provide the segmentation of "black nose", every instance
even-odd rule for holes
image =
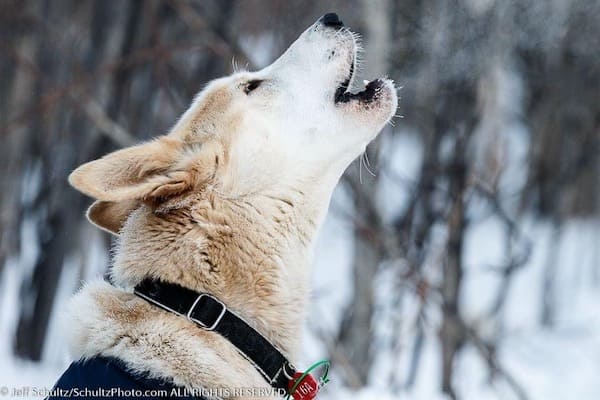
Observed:
[[[324,25],[328,27],[341,27],[343,26],[343,22],[341,21],[336,13],[327,13],[320,18],[320,22]]]

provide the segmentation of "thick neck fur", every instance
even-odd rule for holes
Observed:
[[[308,274],[310,270],[310,254],[317,223],[315,216],[300,211],[305,205],[301,193],[271,194],[259,194],[232,199],[225,198],[212,191],[204,198],[192,203],[191,207],[156,215],[147,206],[136,210],[122,231],[113,269],[113,279],[118,284],[129,288],[148,276],[180,284],[198,291],[211,293],[268,337],[279,347],[290,355],[296,353],[303,320],[303,311],[308,293]]]
[[[105,283],[95,283],[84,288],[71,304],[76,326],[72,342],[75,354],[88,357],[98,354],[120,357],[135,370],[144,371],[158,377],[170,377],[177,384],[192,388],[253,387],[269,386],[250,364],[237,353],[234,347],[217,333],[204,331],[183,318],[160,310],[131,294],[131,288],[148,276],[179,284],[192,289],[213,294],[281,349],[293,362],[298,354],[307,299],[313,241],[325,213],[336,176],[312,188],[312,193],[289,189],[229,198],[210,189],[187,201],[187,206],[162,213],[143,205],[131,215],[122,230],[116,250],[112,273],[115,283],[124,289],[114,288]]]

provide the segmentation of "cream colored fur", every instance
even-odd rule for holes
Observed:
[[[292,361],[297,360],[307,300],[313,241],[326,212],[334,186],[349,163],[358,156],[393,114],[397,103],[394,85],[387,80],[372,102],[333,103],[335,90],[348,75],[357,53],[353,35],[348,31],[336,31],[315,23],[272,65],[255,73],[243,72],[213,82],[204,89],[169,134],[151,142],[121,150],[79,167],[69,178],[74,187],[97,200],[87,212],[91,222],[119,236],[112,271],[115,287],[101,281],[89,283],[71,300],[69,312],[72,349],[75,357],[92,357],[99,354],[121,358],[133,370],[173,380],[175,384],[190,388],[230,388],[269,387],[260,374],[219,334],[203,330],[185,319],[159,309],[132,294],[133,285],[150,276],[213,294],[281,349]],[[246,94],[248,81],[263,80],[258,88]]]

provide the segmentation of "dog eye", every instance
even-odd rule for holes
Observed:
[[[260,84],[264,81],[260,80],[253,80],[249,81],[245,84],[244,91],[247,95],[248,94],[260,86]]]

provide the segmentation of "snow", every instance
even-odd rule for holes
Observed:
[[[473,221],[466,234],[464,252],[465,274],[461,309],[467,321],[477,327],[485,338],[499,338],[498,356],[500,364],[525,391],[530,400],[600,399],[600,381],[597,377],[600,365],[600,224],[598,219],[570,220],[564,224],[557,241],[550,224],[527,216],[519,218],[518,223],[523,239],[532,245],[530,257],[525,265],[516,271],[501,316],[501,323],[495,325],[485,318],[494,300],[500,277],[496,269],[507,263],[504,225],[482,204],[474,208]],[[377,355],[368,387],[354,393],[334,380],[319,397],[324,400],[341,398],[430,400],[444,398],[440,388],[441,371],[439,342],[437,336],[440,320],[434,305],[428,307],[429,323],[426,327],[422,356],[415,382],[411,385],[405,385],[415,333],[414,324],[418,303],[413,296],[405,295],[401,302],[401,354],[396,360],[385,353]],[[350,229],[343,213],[334,212],[341,193],[337,192],[333,197],[332,209],[324,225],[316,251],[314,285],[328,288],[326,295],[313,298],[312,314],[318,316],[309,321],[305,334],[305,351],[302,365],[309,365],[327,354],[320,340],[322,328],[316,336],[314,326],[327,326],[330,337],[335,337],[330,320],[341,315],[351,294],[348,287],[351,277],[352,238],[347,235]],[[413,181],[417,178],[422,150],[413,133],[407,132],[394,139],[398,148],[389,150],[393,163],[393,178],[383,175],[384,187],[378,192],[381,208],[388,219],[406,200]],[[491,380],[485,362],[472,345],[466,345],[459,356],[455,374],[456,391],[461,399],[517,399],[515,392],[501,377]],[[516,166],[522,165],[528,144],[520,126],[512,126],[513,131],[508,136],[510,178],[501,179],[500,188],[510,213],[511,195],[525,183]],[[557,249],[556,318],[552,328],[541,325],[543,281],[551,249]],[[378,298],[390,298],[392,284],[384,267],[377,283]],[[378,339],[384,338],[390,323],[384,318],[378,320]],[[400,388],[390,384],[390,370],[399,374]],[[393,198],[397,208],[390,207],[387,199]],[[333,376],[341,381],[333,364]],[[445,233],[441,230],[438,235],[441,242]]]
[[[51,388],[64,366],[49,362],[36,363],[15,359],[11,351],[17,319],[18,291],[20,284],[20,264],[12,260],[5,264],[0,282],[0,299],[1,303],[0,326],[0,372],[0,387],[17,388],[28,386],[44,387]]]
[[[559,243],[550,243],[552,227],[543,223],[526,220],[523,224],[529,237],[533,238],[534,244],[530,261],[518,272],[507,300],[499,350],[499,362],[525,390],[531,400],[600,399],[600,381],[597,374],[600,369],[600,295],[598,280],[598,221],[573,220],[566,224]],[[425,343],[416,381],[412,387],[393,392],[385,373],[392,367],[402,376],[408,369],[408,363],[414,332],[408,327],[402,331],[405,336],[398,365],[389,366],[389,355],[381,355],[375,364],[369,387],[357,392],[351,392],[332,383],[319,397],[324,400],[351,397],[361,399],[396,399],[427,400],[444,398],[439,389],[440,375],[439,348],[436,325],[429,327],[425,337]],[[467,235],[465,289],[461,305],[467,321],[476,321],[488,310],[499,281],[496,273],[485,266],[502,264],[503,258],[502,228],[497,220],[489,218],[470,229]],[[518,398],[500,377],[491,384],[486,366],[475,349],[468,344],[460,354],[456,375],[457,393],[464,399],[484,400]],[[340,243],[329,248],[327,237],[333,237],[344,222],[332,215],[325,222],[319,251],[325,251],[316,263],[318,269],[328,267],[331,277],[319,275],[317,282],[331,281],[348,282],[350,270],[343,262],[349,263],[350,245],[344,249]],[[559,299],[556,323],[551,329],[540,326],[541,286],[548,246],[560,246],[557,290]],[[315,345],[319,340],[307,329],[306,347],[311,350],[305,353],[305,366],[326,355],[323,348]],[[333,312],[335,307],[340,314],[344,306],[328,300],[332,297],[316,297],[312,309]],[[416,303],[408,301],[403,304],[410,309],[402,313],[405,324],[410,325]],[[319,324],[322,319],[315,319],[312,324]],[[325,265],[333,258],[337,263]],[[345,294],[348,288],[340,288]]]

